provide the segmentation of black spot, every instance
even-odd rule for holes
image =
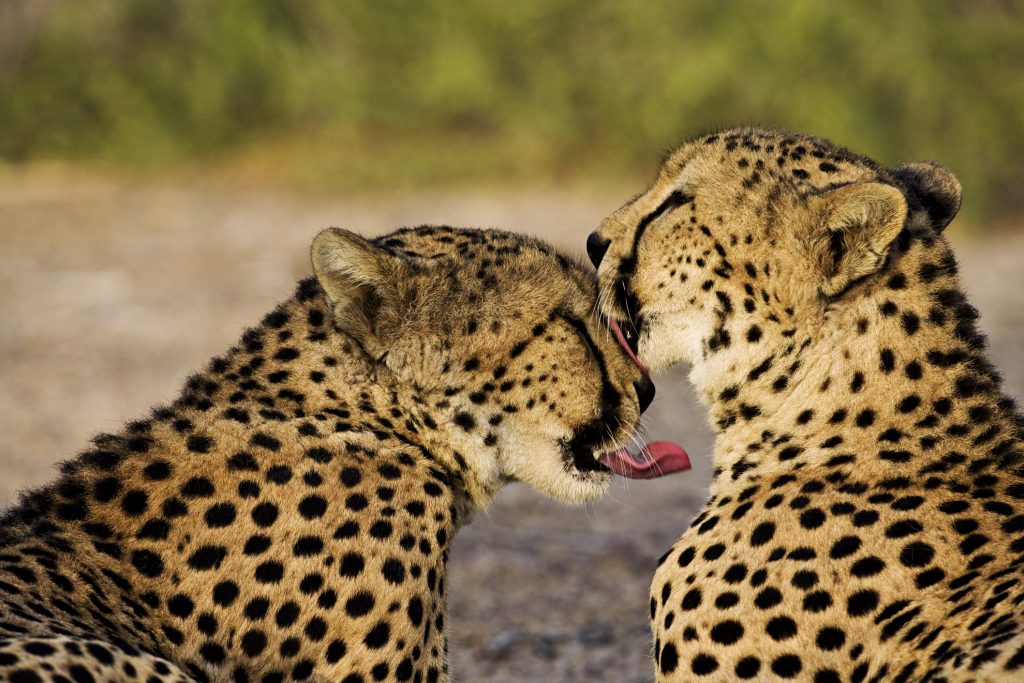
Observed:
[[[782,594],[778,589],[771,587],[767,587],[758,593],[754,601],[755,604],[759,609],[766,610],[779,604],[782,600]]]
[[[205,545],[200,547],[191,554],[187,561],[191,568],[201,571],[210,570],[219,568],[227,554],[227,550],[224,546]]]
[[[259,504],[254,507],[251,513],[251,517],[256,525],[265,528],[270,526],[278,519],[278,510],[277,506],[269,502],[265,502]]]
[[[862,590],[852,594],[848,599],[847,604],[847,613],[852,617],[859,617],[869,614],[877,608],[879,601],[879,597],[876,591],[870,590]]]
[[[343,641],[338,640],[334,640],[328,646],[325,657],[328,663],[336,663],[346,654],[347,649]]]
[[[286,628],[295,623],[301,611],[298,605],[294,602],[289,601],[283,604],[278,610],[275,616],[275,622],[279,627]]]
[[[323,516],[327,509],[328,503],[323,497],[315,495],[310,495],[303,499],[300,503],[298,507],[299,512],[305,519],[310,520],[319,518]]]
[[[297,349],[289,347],[283,347],[275,353],[274,358],[275,360],[287,362],[298,358],[300,354]]]
[[[167,602],[167,607],[171,614],[182,619],[189,617],[192,613],[194,609],[194,603],[187,595],[179,594],[170,598]]]
[[[204,477],[191,477],[180,489],[181,494],[187,498],[194,498],[207,497],[212,496],[215,490],[211,481]]]
[[[832,605],[832,600],[831,596],[828,592],[819,590],[806,595],[803,602],[803,610],[812,613],[822,612]]]
[[[897,409],[899,412],[904,414],[912,412],[920,406],[921,400],[919,396],[913,394],[905,397],[897,404]]]
[[[213,448],[214,444],[213,439],[207,436],[193,434],[187,440],[186,445],[189,451],[196,453],[207,453]]]
[[[204,518],[208,527],[213,528],[220,528],[228,526],[233,523],[236,517],[236,510],[235,506],[229,503],[219,503],[210,507],[206,512]]]
[[[701,653],[695,656],[691,663],[691,669],[694,674],[702,676],[710,674],[717,670],[719,665],[717,660],[713,655]]]
[[[892,289],[896,290],[905,289],[907,284],[906,277],[903,273],[897,272],[890,276],[887,282],[887,286]]]
[[[401,476],[401,470],[395,465],[388,463],[383,463],[378,468],[378,473],[385,479],[391,481],[398,480]]]
[[[888,538],[900,538],[920,532],[923,528],[921,523],[915,520],[909,519],[904,519],[893,523],[887,528],[885,533]]]
[[[854,373],[854,374],[850,384],[850,388],[851,392],[855,393],[859,392],[863,388],[865,381],[864,374],[858,371]]]
[[[798,675],[802,669],[802,664],[800,659],[797,655],[791,654],[787,654],[776,658],[772,663],[771,667],[773,672],[781,678],[792,678]]]
[[[724,573],[723,578],[728,583],[734,584],[743,581],[747,574],[747,569],[745,565],[741,564],[734,564]]]
[[[254,471],[258,470],[258,465],[254,457],[249,452],[241,451],[231,456],[228,461],[228,469],[238,471]]]
[[[818,582],[819,578],[816,572],[809,570],[800,570],[795,573],[791,581],[792,585],[802,590],[807,590],[815,586]]]
[[[378,520],[370,527],[369,532],[372,537],[379,539],[385,539],[390,537],[393,531],[391,523],[385,520]]]
[[[302,536],[295,541],[292,552],[295,557],[304,557],[313,556],[321,553],[324,547],[322,539],[317,536]]]
[[[832,627],[826,627],[819,630],[816,640],[817,647],[822,650],[827,651],[832,651],[837,650],[844,645],[846,638],[844,631],[838,628]]]
[[[711,629],[710,634],[713,641],[719,644],[726,645],[730,645],[736,642],[743,636],[744,630],[742,626],[738,621],[732,620],[727,620],[717,624]]]
[[[268,469],[266,475],[266,479],[270,482],[281,485],[290,481],[293,475],[291,468],[286,465],[275,465]]]
[[[148,495],[144,492],[140,490],[131,490],[124,495],[121,502],[121,509],[126,515],[133,516],[138,516],[144,513],[148,506]]]
[[[681,602],[681,608],[685,611],[689,611],[698,608],[702,602],[702,592],[697,588],[693,588],[684,595]]]
[[[401,561],[392,558],[388,560],[383,564],[381,572],[383,577],[389,582],[396,585],[403,583],[405,579],[405,567]]]
[[[875,412],[871,409],[864,409],[856,416],[855,421],[856,425],[861,428],[865,428],[871,426],[875,420]]]
[[[678,665],[678,653],[673,643],[666,643],[662,648],[658,661],[660,669],[663,674],[670,674],[675,671]]]
[[[885,373],[891,372],[895,366],[895,359],[893,351],[890,349],[886,348],[881,350],[880,355],[881,360],[880,365],[881,370]]]
[[[942,581],[946,575],[944,571],[936,566],[921,572],[915,578],[915,583],[918,589],[924,589]]]
[[[262,619],[266,614],[269,607],[269,601],[265,598],[255,598],[245,605],[244,611],[245,617],[251,621],[257,621]]]
[[[797,633],[797,626],[794,620],[786,616],[779,616],[770,620],[766,626],[766,633],[774,640],[779,641],[794,637]]]
[[[242,650],[248,657],[254,657],[262,653],[266,647],[267,643],[266,635],[262,631],[253,629],[248,631],[242,636],[241,643]]]
[[[780,461],[786,461],[794,459],[802,453],[804,449],[798,446],[788,446],[779,451],[778,457]]]
[[[908,567],[924,567],[931,563],[935,554],[933,547],[925,543],[917,541],[906,544],[902,550],[900,556],[900,560],[902,564]]]
[[[766,544],[773,538],[775,530],[775,524],[771,522],[763,522],[757,526],[751,534],[751,546],[760,546]]]
[[[217,584],[213,590],[213,599],[215,603],[221,606],[229,606],[238,598],[239,590],[238,585],[232,581],[224,581]]]
[[[277,439],[269,435],[259,432],[258,432],[251,437],[250,442],[253,445],[275,452],[280,450],[281,446],[281,442]]]
[[[154,481],[161,481],[167,479],[170,475],[172,470],[170,464],[162,460],[157,460],[146,466],[143,471],[143,475],[147,480]]]
[[[362,573],[366,562],[360,554],[353,552],[349,552],[340,558],[339,565],[339,574],[344,577],[355,577]]]
[[[364,637],[363,642],[368,649],[378,649],[382,648],[388,643],[390,636],[390,629],[387,623],[382,621],[377,623]]]
[[[162,574],[164,568],[164,564],[159,554],[146,550],[135,550],[132,555],[132,563],[136,570],[147,577],[154,578]]]
[[[345,504],[346,509],[356,512],[363,510],[368,506],[368,500],[363,494],[355,493],[346,497]]]
[[[353,467],[346,467],[341,472],[339,476],[340,481],[347,487],[350,488],[357,486],[362,480],[362,475],[359,470]]]
[[[761,663],[756,657],[748,656],[739,660],[735,667],[735,674],[740,679],[748,680],[756,677],[760,671]]]
[[[820,527],[826,521],[826,515],[820,508],[810,508],[801,513],[800,518],[800,522],[801,526],[807,529],[814,529]]]
[[[266,552],[271,544],[270,537],[261,535],[263,533],[254,533],[242,548],[242,552],[248,555],[259,555]]]
[[[454,419],[455,424],[457,425],[467,432],[473,430],[476,425],[476,421],[472,415],[464,411],[460,411],[455,414]]]
[[[284,568],[281,563],[274,561],[268,561],[258,565],[254,573],[254,576],[258,582],[273,584],[279,583],[283,576],[284,572]]]
[[[841,559],[849,556],[856,552],[861,546],[861,540],[855,536],[845,536],[834,543],[830,551],[830,555],[832,559]]]

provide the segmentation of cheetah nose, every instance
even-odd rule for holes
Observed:
[[[595,231],[590,234],[587,239],[586,246],[589,257],[595,267],[599,267],[602,260],[610,245],[611,241],[603,238]]]
[[[648,376],[644,376],[643,378],[634,382],[634,387],[636,391],[639,403],[640,413],[643,414],[653,401],[656,391],[654,383]]]

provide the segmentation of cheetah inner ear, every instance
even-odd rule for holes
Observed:
[[[960,182],[950,170],[939,164],[932,162],[916,162],[892,169],[893,175],[906,186],[908,192],[927,213],[936,232],[941,232],[957,214],[961,205],[962,189]]]
[[[314,238],[311,248],[311,258],[314,272],[327,297],[336,325],[355,339],[373,358],[380,358],[386,351],[379,337],[378,318],[383,305],[392,303],[399,297],[395,284],[401,282],[404,264],[399,258],[375,245],[364,237],[350,231],[337,228],[327,228]]]
[[[837,296],[858,280],[875,272],[884,264],[889,247],[903,228],[907,213],[907,202],[900,190],[888,184],[869,182],[849,184],[829,191],[815,197],[822,221],[810,243],[812,262],[821,274],[820,293],[830,297]]]

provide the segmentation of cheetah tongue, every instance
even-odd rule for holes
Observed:
[[[649,370],[639,359],[627,342],[619,324],[614,320],[609,320],[609,325],[613,334],[620,345],[626,352],[631,359],[638,367],[644,375],[649,375]]]
[[[633,479],[653,479],[677,472],[689,470],[691,465],[688,455],[682,447],[670,442],[658,441],[644,446],[639,455],[635,455],[624,449],[602,455],[600,459],[603,464],[618,475]]]

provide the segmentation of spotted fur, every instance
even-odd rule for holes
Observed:
[[[564,502],[589,501],[605,492],[612,476],[595,459],[601,450],[628,441],[640,414],[635,382],[648,382],[597,320],[594,275],[541,242],[503,232],[424,227],[369,240],[341,230],[324,231],[312,245],[315,279],[302,280],[293,297],[276,308],[204,371],[189,378],[178,399],[114,434],[99,435],[90,449],[63,465],[59,479],[24,498],[0,520],[0,679],[13,683],[109,680],[176,681],[447,681],[446,561],[454,533],[508,481],[521,480]]]
[[[889,169],[819,138],[746,128],[712,135],[685,145],[668,156],[653,186],[608,218],[588,243],[599,270],[605,313],[630,322],[641,359],[654,370],[685,361],[716,430],[710,497],[688,530],[664,557],[653,580],[650,606],[658,680],[955,681],[1024,680],[1024,563],[1024,421],[985,355],[985,342],[958,278],[955,258],[942,232],[960,206],[960,184],[938,164],[920,163]]]

